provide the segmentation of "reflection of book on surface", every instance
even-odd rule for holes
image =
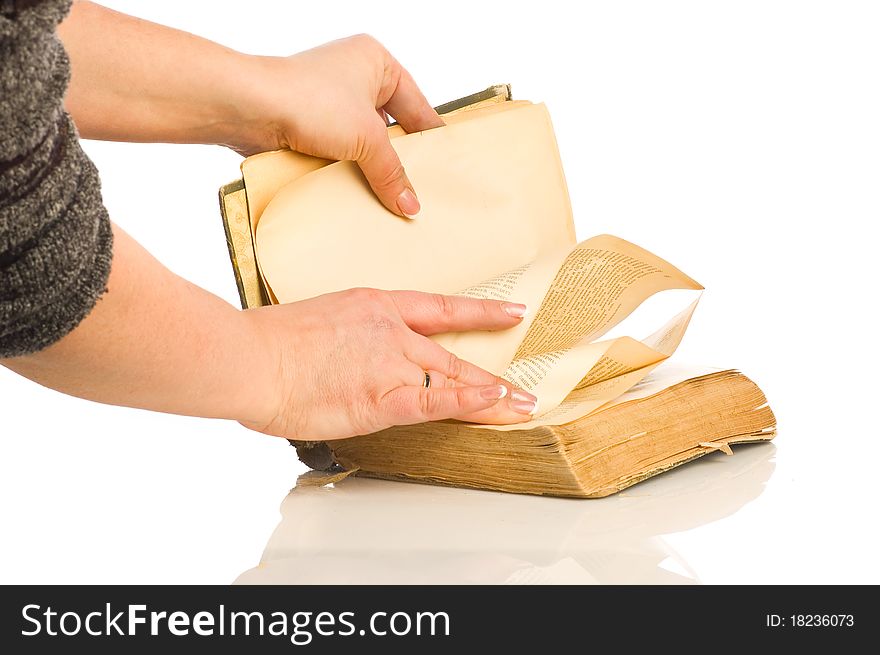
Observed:
[[[736,371],[657,372],[644,379],[678,347],[697,301],[646,338],[601,339],[653,294],[670,289],[701,290],[700,285],[666,261],[620,238],[604,235],[576,244],[568,195],[549,116],[544,105],[510,101],[486,104],[445,117],[446,127],[408,135],[392,126],[391,139],[421,199],[422,211],[414,222],[396,217],[379,205],[353,162],[328,162],[289,152],[268,153],[247,159],[243,166],[249,223],[263,296],[273,302],[289,302],[350,287],[404,288],[526,302],[532,310],[520,326],[501,332],[462,333],[435,337],[445,348],[535,393],[540,403],[534,419],[518,426],[476,426],[452,421],[401,427],[324,445],[300,444],[301,457],[313,466],[335,463],[367,475],[532,493],[587,497],[603,496],[713,450],[729,450],[728,443],[772,439],[776,422],[759,388]]]
[[[660,476],[601,502],[589,503],[423,485],[410,485],[351,477],[321,489],[302,482],[327,476],[315,471],[304,474],[281,504],[281,520],[269,539],[258,566],[239,576],[238,584],[434,584],[531,583],[688,584],[700,581],[697,573],[662,536],[685,532],[731,515],[759,496],[774,469],[774,444],[762,443],[739,447],[733,459],[716,453],[691,463],[670,476]]]

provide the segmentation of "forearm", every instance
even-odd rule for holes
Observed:
[[[262,406],[272,400],[264,397],[253,373],[264,368],[265,357],[247,316],[217,297],[173,274],[119,228],[114,227],[114,257],[107,291],[80,325],[57,343],[31,355],[0,360],[7,367],[43,385],[76,396],[100,402],[196,416],[258,421],[266,414]]]
[[[58,32],[71,60],[72,76],[64,104],[74,119],[82,137],[95,139],[152,142],[237,144],[249,137],[242,132],[255,128],[250,124],[251,99],[247,98],[249,70],[257,65],[258,58],[242,54],[200,37],[123,14],[90,2],[77,1]],[[262,142],[262,135],[255,135],[252,140]]]
[[[411,218],[421,210],[417,195],[387,135],[386,120],[392,116],[408,133],[442,127],[443,121],[432,108],[410,75],[380,43],[363,34],[287,57],[245,55],[193,35],[121,14],[84,0],[78,0],[58,31],[71,59],[72,79],[64,103],[84,137],[111,140],[223,144],[244,155],[284,148],[326,159],[356,161],[378,199],[393,213]]]

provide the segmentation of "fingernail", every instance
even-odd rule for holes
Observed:
[[[535,402],[537,401],[537,397],[523,390],[518,389],[511,392],[511,401],[526,401]]]
[[[489,400],[498,400],[503,398],[507,395],[508,389],[503,385],[497,385],[483,388],[480,392],[480,396],[484,399]]]
[[[513,317],[521,318],[525,315],[527,311],[527,307],[525,304],[513,303],[503,303],[502,308],[504,312]]]
[[[413,191],[406,187],[397,199],[398,208],[402,214],[411,219],[420,211],[420,204]]]
[[[532,415],[536,411],[537,405],[536,401],[528,400],[523,400],[521,401],[512,401],[509,403],[511,408],[515,411],[524,414]]]

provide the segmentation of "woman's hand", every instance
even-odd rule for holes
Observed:
[[[244,127],[231,147],[246,155],[270,149],[287,148],[324,158],[356,161],[376,195],[386,207],[397,214],[414,216],[421,206],[387,135],[387,115],[393,116],[408,133],[443,126],[443,121],[431,107],[410,75],[379,42],[365,34],[336,41],[286,58],[254,57],[253,73],[247,76],[250,118],[245,118]]]
[[[380,201],[395,214],[414,216],[421,207],[386,133],[387,117],[391,114],[408,133],[444,125],[442,120],[430,106],[407,71],[375,39],[361,34],[288,57],[247,56],[193,35],[125,15],[89,2],[78,1],[58,30],[72,63],[72,79],[64,102],[84,137],[111,140],[225,144],[244,155],[285,147],[327,159],[356,161]]]
[[[264,355],[265,421],[241,421],[248,428],[286,438],[325,440],[371,433],[388,427],[450,418],[487,423],[515,423],[529,420],[535,407],[535,397],[488,372],[455,357],[424,335],[477,329],[486,330],[506,329],[518,324],[525,309],[524,305],[407,291],[384,292],[372,289],[353,289],[290,304],[248,310],[245,314],[253,323]],[[424,388],[425,370],[431,377],[430,388]]]
[[[418,201],[386,134],[386,119],[390,113],[408,133],[440,126],[444,123],[427,102],[407,71],[373,38],[362,35],[340,40],[287,58],[246,55],[193,35],[122,14],[90,2],[78,0],[58,31],[72,62],[72,79],[64,102],[83,137],[108,140],[224,144],[245,155],[286,147],[328,159],[357,161],[381,202],[394,213],[413,216],[420,210]]]
[[[393,425],[448,418],[494,423],[527,421],[535,405],[534,397],[472,365],[455,358],[424,335],[473,329],[505,329],[519,324],[523,305],[404,291],[349,290],[294,303],[242,311],[166,269],[126,233],[114,225],[114,257],[107,291],[87,317],[72,332],[51,346],[30,355],[0,360],[1,364],[52,389],[100,402],[194,416],[234,419],[248,427],[268,434],[301,439],[332,439],[368,433]],[[431,375],[430,389],[422,386],[426,369]]]

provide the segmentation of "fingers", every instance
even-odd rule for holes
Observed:
[[[415,334],[404,346],[404,355],[424,370],[437,372],[461,385],[482,386],[497,384],[503,384],[513,388],[508,382],[490,372],[457,357],[438,344],[425,337]]]
[[[385,121],[378,116],[365,138],[365,142],[357,162],[373,191],[384,206],[395,214],[411,218],[420,211],[420,205],[398,157],[392,146],[387,133]]]
[[[458,420],[477,423],[490,424],[509,424],[526,422],[534,418],[537,404],[532,395],[520,390],[511,393],[491,407],[471,413],[465,414],[455,417]]]
[[[424,422],[455,418],[477,414],[498,405],[500,400],[508,394],[507,386],[499,385],[463,386],[439,388],[418,386],[401,386],[390,391],[380,400],[379,409],[383,421],[391,425],[406,425]],[[523,415],[503,408],[498,413],[498,422],[519,422],[524,420]]]
[[[382,108],[393,116],[406,132],[410,133],[439,127],[444,125],[444,121],[431,106],[416,84],[410,73],[391,57],[387,68],[399,71],[396,87],[392,91],[390,97]],[[394,79],[394,75],[386,75],[386,79]]]
[[[486,423],[506,423],[530,420],[537,408],[537,399],[534,395],[487,371],[469,362],[462,360],[430,340],[419,335],[415,336],[405,347],[405,356],[421,368],[428,371],[431,377],[431,390],[445,386],[482,386],[501,385],[506,387],[508,392],[497,404],[478,412],[455,417],[463,420]],[[419,376],[425,375],[420,369]]]
[[[519,324],[527,309],[523,304],[473,298],[461,296],[451,296],[410,291],[393,291],[391,295],[403,320],[414,331],[427,336],[440,333],[473,330],[497,330],[506,329]]]

